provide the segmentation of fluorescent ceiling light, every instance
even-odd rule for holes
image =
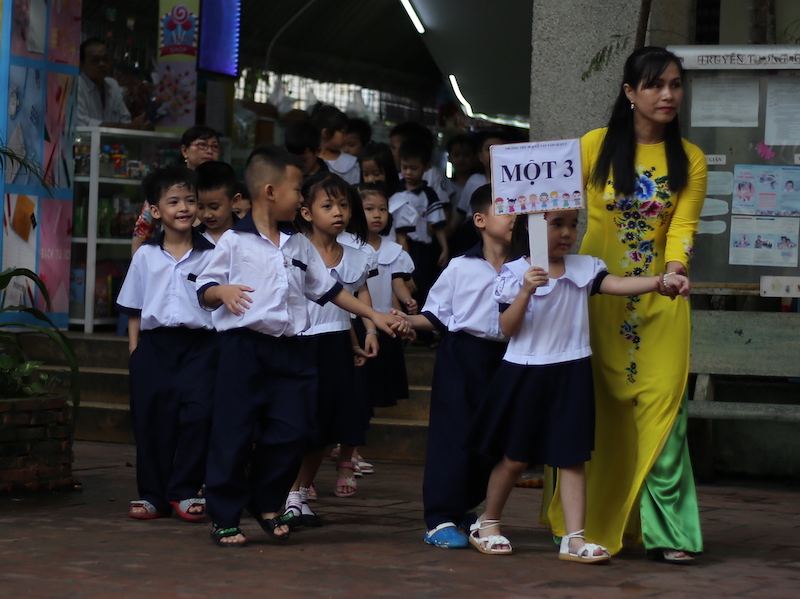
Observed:
[[[505,118],[498,116],[490,116],[480,113],[474,113],[470,104],[466,99],[461,91],[455,75],[450,74],[449,77],[450,84],[456,97],[461,105],[464,112],[468,117],[484,120],[490,122],[522,128],[528,129],[530,124],[522,120],[513,118]]]
[[[450,74],[449,79],[451,86],[466,115],[470,117],[473,117],[472,107],[463,95],[458,84],[456,77],[452,74]]]
[[[410,2],[410,0],[400,0],[414,26],[419,34],[425,33],[425,29],[421,21]]]

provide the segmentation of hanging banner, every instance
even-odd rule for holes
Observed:
[[[159,59],[153,77],[155,88],[153,112],[157,130],[180,133],[195,124],[197,99],[197,79],[196,64],[200,18],[200,0],[161,0],[159,4]]]

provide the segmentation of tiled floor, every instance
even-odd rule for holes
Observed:
[[[255,597],[476,597],[611,598],[656,597],[660,599],[690,597],[800,598],[800,486],[745,483],[736,486],[708,485],[699,488],[707,553],[691,568],[647,561],[640,549],[623,552],[606,565],[590,566],[560,562],[547,529],[536,522],[542,491],[516,488],[509,504],[504,531],[514,544],[515,555],[507,557],[484,556],[473,550],[441,550],[422,543],[421,465],[376,463],[376,475],[362,478],[356,497],[338,500],[332,496],[334,469],[327,461],[319,478],[320,500],[314,505],[325,521],[324,528],[296,531],[287,545],[272,544],[251,519],[242,522],[250,544],[244,549],[219,549],[209,541],[209,524],[189,524],[173,518],[142,522],[126,517],[128,502],[135,497],[133,446],[77,442],[75,472],[83,484],[82,492],[0,499],[0,597],[150,598]]]

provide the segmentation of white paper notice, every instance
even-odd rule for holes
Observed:
[[[707,195],[731,195],[733,191],[733,173],[729,171],[708,171],[707,184]]]
[[[796,117],[800,112],[800,79],[796,78],[776,77],[769,77],[767,84],[767,98],[765,122],[765,143],[770,146],[795,145],[800,145],[800,120]]]
[[[692,127],[758,127],[759,97],[759,83],[757,78],[730,78],[699,78],[694,81],[692,89],[691,122]]]
[[[800,219],[790,218],[732,216],[730,234],[729,263],[735,265],[754,265],[784,267],[797,267],[798,263],[797,246],[800,227]]]

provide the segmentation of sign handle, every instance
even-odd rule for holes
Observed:
[[[549,267],[546,212],[539,212],[527,214],[528,222],[528,232],[531,266],[539,266],[543,268],[547,271]]]

